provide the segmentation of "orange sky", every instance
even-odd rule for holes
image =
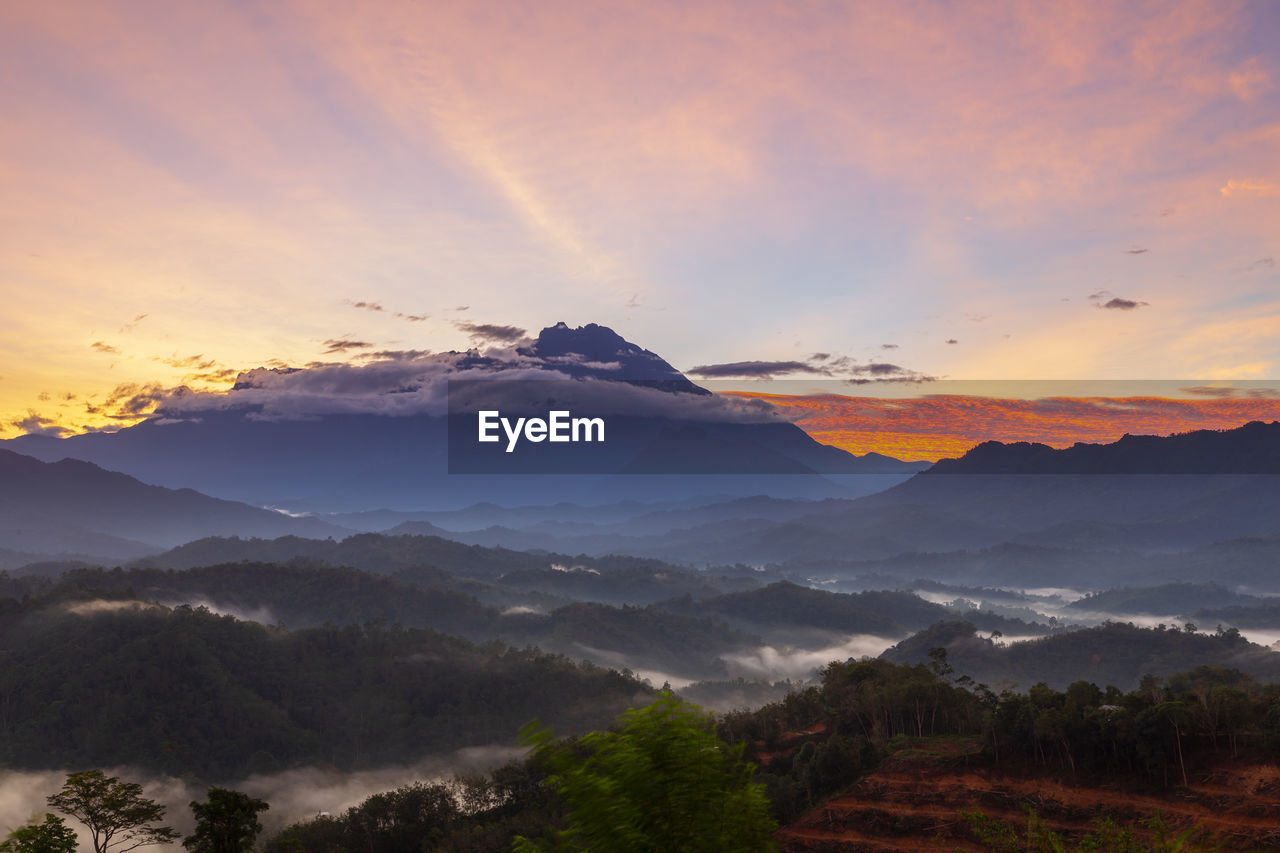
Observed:
[[[1126,433],[1163,435],[1200,429],[1228,429],[1253,420],[1280,420],[1280,398],[1228,399],[1172,399],[1157,397],[1050,397],[1026,401],[962,395],[930,395],[906,400],[832,395],[787,396],[742,392],[721,392],[764,399],[783,410],[817,440],[859,454],[873,451],[905,460],[930,460],[959,456],[973,446],[986,440],[1038,442],[1064,448],[1077,442],[1110,443]]]

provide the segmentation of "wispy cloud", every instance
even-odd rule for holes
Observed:
[[[106,354],[116,355],[120,354],[120,350],[114,346],[108,344],[103,341],[95,341],[89,347],[95,351]]]
[[[371,348],[373,344],[365,341],[346,339],[330,339],[324,341],[325,353],[330,354],[343,353],[355,350]]]
[[[1223,197],[1250,196],[1268,198],[1280,196],[1280,184],[1258,180],[1236,180],[1232,179],[1219,189]]]

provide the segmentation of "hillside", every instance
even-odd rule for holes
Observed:
[[[1201,769],[1190,784],[1173,796],[1153,793],[1148,786],[1115,779],[1093,781],[1065,778],[1056,773],[995,768],[979,754],[979,738],[941,737],[906,739],[882,764],[843,793],[822,804],[777,833],[782,853],[823,853],[865,851],[964,851],[991,853],[1000,838],[1026,838],[1031,809],[1037,821],[1059,835],[1076,841],[1100,830],[1100,821],[1108,817],[1118,826],[1136,825],[1138,844],[1150,844],[1153,833],[1140,825],[1158,815],[1171,836],[1190,831],[1193,839],[1208,838],[1225,850],[1273,849],[1280,844],[1280,768],[1268,760],[1223,760]]]
[[[146,484],[132,477],[74,459],[46,462],[0,449],[0,547],[45,555],[92,554],[116,559],[135,557],[205,536],[234,534],[250,536],[294,535],[324,537],[345,532],[342,528],[316,519],[296,518],[237,502],[213,498],[188,489],[175,490]]]

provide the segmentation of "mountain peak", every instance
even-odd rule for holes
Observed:
[[[542,329],[532,347],[521,350],[522,354],[542,359],[560,371],[575,377],[604,378],[654,386],[664,390],[700,394],[710,393],[692,382],[657,354],[628,341],[609,327],[591,323],[575,328],[562,321]]]

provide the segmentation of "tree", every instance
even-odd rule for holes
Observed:
[[[77,844],[75,832],[65,824],[63,820],[55,815],[46,813],[42,824],[32,823],[12,831],[4,841],[0,843],[0,853],[75,853]]]
[[[270,808],[267,803],[241,792],[217,787],[209,787],[206,802],[191,801],[190,807],[196,820],[195,831],[182,842],[184,846],[195,853],[246,853],[253,849],[255,840],[263,828],[257,814]]]
[[[614,731],[591,733],[575,743],[555,742],[549,730],[531,724],[521,735],[552,773],[551,781],[569,807],[568,829],[558,833],[549,849],[520,836],[515,839],[517,853],[540,853],[544,851],[616,851],[628,853],[740,851],[774,851],[772,834],[775,828],[763,787],[752,780],[753,767],[716,735],[712,716],[664,692],[651,705],[622,714]]]
[[[142,846],[174,842],[180,835],[168,827],[155,825],[163,816],[165,807],[143,797],[140,784],[121,782],[117,777],[107,777],[100,769],[69,774],[61,791],[46,798],[50,806],[81,821],[89,829],[95,853],[124,853]]]

